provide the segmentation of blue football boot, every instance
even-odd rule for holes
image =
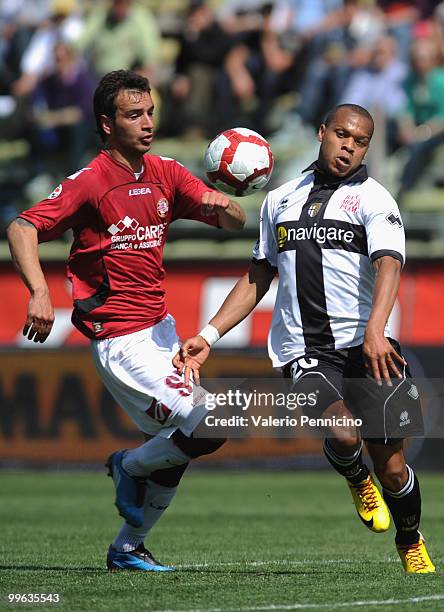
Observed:
[[[113,478],[116,492],[116,497],[115,504],[118,509],[120,515],[131,525],[137,528],[142,526],[144,519],[144,500],[146,487],[146,483],[144,479],[130,476],[122,466],[122,458],[127,450],[121,450],[112,454],[108,459],[105,465],[108,467],[108,475]]]
[[[145,571],[152,571],[163,572],[174,571],[174,569],[163,565],[156,560],[146,548],[141,543],[136,549],[130,552],[119,552],[111,545],[110,545],[107,556],[107,566],[110,571],[122,570]]]

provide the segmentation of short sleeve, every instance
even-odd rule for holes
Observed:
[[[87,201],[85,185],[84,181],[79,179],[67,178],[58,186],[54,190],[48,197],[24,212],[20,213],[19,217],[24,219],[33,224],[37,230],[39,242],[44,242],[60,238],[64,232],[78,224],[80,217],[80,212],[82,207]]]
[[[260,232],[259,237],[253,249],[253,260],[261,260],[266,259],[271,266],[277,267],[277,255],[278,253],[274,227],[272,220],[270,196],[268,195],[262,204],[260,216]]]
[[[405,238],[404,229],[399,209],[395,201],[385,189],[383,192],[375,193],[374,200],[369,202],[363,215],[363,219],[366,231],[369,257],[374,261],[383,256],[390,256],[400,261],[403,266],[405,262]]]
[[[202,196],[204,192],[213,191],[205,183],[190,173],[188,170],[175,160],[171,160],[172,168],[172,176],[175,194],[172,221],[179,219],[189,219],[199,221],[215,227],[219,227],[219,220],[216,212],[210,215],[204,215],[202,211]]]

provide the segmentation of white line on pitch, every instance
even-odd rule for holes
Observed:
[[[374,600],[368,600],[349,602],[321,604],[302,603],[294,604],[285,604],[279,605],[273,604],[265,606],[260,606],[228,608],[210,608],[200,609],[178,610],[168,609],[154,612],[260,612],[270,610],[288,610],[311,609],[319,609],[326,608],[332,610],[338,608],[389,605],[394,605],[422,603],[429,601],[444,601],[444,594],[436,594],[438,595],[420,596],[402,599]]]
[[[313,560],[307,559],[305,560],[272,560],[250,561],[243,561],[243,560],[228,562],[207,562],[192,564],[178,564],[173,566],[177,569],[195,569],[217,567],[237,567],[241,566],[256,567],[271,565],[294,565],[298,566],[311,565],[326,565],[342,563],[356,563],[358,560],[346,559]],[[399,563],[399,559],[391,558],[387,558],[383,560],[383,562],[394,563]],[[379,564],[382,561],[378,561]]]

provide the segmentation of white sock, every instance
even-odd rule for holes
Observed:
[[[122,552],[129,552],[137,548],[145,539],[148,533],[161,517],[171,502],[177,490],[177,487],[166,487],[147,480],[147,486],[144,507],[144,521],[141,527],[137,528],[133,527],[127,523],[123,525],[113,544],[114,548]]]
[[[190,461],[190,457],[183,452],[174,442],[171,438],[164,438],[157,436],[142,445],[134,449],[127,451],[122,460],[122,466],[129,475],[139,477],[146,477],[152,472],[160,469],[169,468],[173,466],[181,465]]]

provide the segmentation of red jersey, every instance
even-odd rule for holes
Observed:
[[[151,155],[144,155],[142,175],[137,179],[130,168],[114,159],[108,152],[102,151],[88,166],[64,180],[51,195],[20,215],[36,227],[40,243],[60,237],[67,229],[72,228],[74,236],[68,263],[68,276],[72,283],[73,301],[73,324],[87,337],[99,339],[123,335],[154,325],[166,316],[163,282],[165,274],[163,266],[163,251],[170,222],[180,218],[193,219],[215,226],[219,225],[217,213],[210,216],[202,216],[201,195],[210,189],[175,160]]]

